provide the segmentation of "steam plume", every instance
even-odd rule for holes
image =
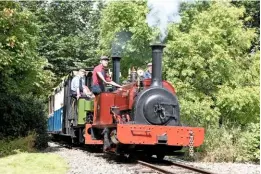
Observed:
[[[180,20],[180,16],[178,14],[180,3],[181,3],[180,0],[148,0],[148,6],[151,10],[150,12],[147,16],[147,21],[150,27],[159,27],[160,31],[160,38],[161,42],[164,40],[167,34],[167,26],[169,22],[177,22]]]
[[[126,46],[128,41],[131,39],[132,33],[130,32],[122,31],[117,33],[116,34],[116,35],[113,41],[112,46],[112,55],[115,56],[121,56],[121,55],[125,49]]]

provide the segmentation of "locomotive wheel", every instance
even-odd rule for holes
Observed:
[[[152,158],[153,154],[149,153],[147,153],[146,155],[145,153],[145,158],[148,159]]]
[[[163,160],[165,156],[164,154],[158,154],[156,155],[157,159],[158,160]]]
[[[77,137],[78,140],[79,145],[80,144],[84,144],[85,140],[85,128],[78,128],[77,133],[78,137],[77,135],[78,139]]]
[[[129,154],[125,155],[127,154],[124,155],[125,157],[126,162],[134,162],[137,158],[135,155],[131,154]]]

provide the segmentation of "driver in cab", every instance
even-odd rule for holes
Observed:
[[[95,67],[93,71],[92,77],[93,83],[92,87],[92,91],[95,96],[100,94],[100,93],[105,91],[105,84],[109,84],[115,86],[119,88],[123,87],[122,86],[112,81],[105,71],[105,69],[108,65],[109,61],[109,58],[106,56],[101,56],[100,60],[100,64]]]

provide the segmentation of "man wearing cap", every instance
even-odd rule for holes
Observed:
[[[147,70],[148,71],[144,72],[144,79],[150,79],[151,78],[152,68],[152,63],[148,63],[147,66]]]
[[[92,98],[93,98],[93,94],[92,94],[87,86],[85,86],[85,81],[84,76],[86,72],[84,69],[80,69],[78,72],[78,74],[72,79],[71,84],[71,91],[72,95],[76,96],[77,99],[80,99],[78,98],[82,96],[86,96]]]
[[[100,64],[94,68],[92,78],[93,82],[92,91],[95,95],[101,94],[100,93],[105,91],[105,88],[104,83],[106,84],[110,84],[117,87],[121,88],[121,85],[118,84],[112,81],[111,81],[110,77],[106,74],[105,69],[108,65],[109,58],[106,56],[101,56],[100,60]]]

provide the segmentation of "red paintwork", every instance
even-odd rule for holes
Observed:
[[[125,144],[134,144],[151,145],[155,145],[159,143],[157,137],[166,134],[167,136],[167,140],[166,145],[171,146],[189,146],[189,141],[190,131],[192,131],[194,135],[194,142],[193,146],[197,147],[203,143],[204,137],[204,128],[191,127],[171,126],[145,125],[128,124],[124,124],[124,118],[130,119],[130,115],[117,115],[119,112],[111,113],[111,106],[117,106],[120,111],[124,111],[132,109],[135,97],[139,89],[136,82],[134,82],[127,85],[123,86],[122,90],[117,90],[111,93],[102,93],[98,96],[95,97],[94,108],[94,118],[93,122],[92,127],[96,129],[113,128],[117,128],[117,137],[120,143]],[[163,81],[163,87],[172,93],[177,94],[174,88],[168,81]],[[143,80],[144,89],[149,88],[151,83],[151,79]],[[87,137],[85,140],[85,144],[91,142],[90,137],[86,132]],[[87,124],[86,129],[87,131]]]
[[[122,91],[119,91],[114,93],[115,99],[114,101],[116,106],[119,107],[120,110],[128,110],[129,104],[129,92],[128,90],[124,91],[126,90]]]
[[[127,85],[123,86],[122,91],[120,91],[118,90],[113,93],[117,96],[115,96],[115,105],[119,107],[121,111],[122,110],[126,110],[129,109],[131,110],[133,106],[134,98],[138,89],[137,83],[135,82],[134,82]],[[176,94],[176,92],[174,88],[169,82],[165,81],[163,81],[163,87],[167,89],[169,91],[174,94]],[[147,79],[143,81],[144,87],[144,89],[149,88],[151,83],[151,79]]]
[[[92,139],[90,134],[88,134],[88,129],[92,127],[92,125],[90,124],[86,124],[85,127],[85,144],[103,144],[103,141],[101,140],[94,140]]]
[[[165,134],[167,135],[167,141],[166,145],[173,146],[188,146],[189,144],[189,135],[190,137],[189,131],[192,131],[194,135],[194,142],[193,146],[196,147],[200,146],[203,142],[204,138],[204,128],[192,127],[169,126],[158,126],[152,125],[122,124],[117,124],[117,137],[120,143],[125,144],[135,144],[150,145],[154,145],[158,144],[157,137],[162,135]]]
[[[111,112],[110,114],[110,107],[115,106],[119,107],[119,110],[131,110],[133,106],[134,98],[135,97],[138,90],[138,87],[136,82],[134,82],[123,86],[122,90],[117,90],[112,93],[102,93],[98,96],[95,97],[94,110],[94,120],[93,125],[96,127],[101,127],[101,128],[107,125],[111,125],[113,122],[113,116]],[[163,81],[163,87],[170,91],[170,92],[174,94],[176,93],[174,88],[169,82],[165,81]],[[151,83],[151,79],[147,79],[143,81],[144,87],[144,89],[149,88]]]
[[[110,112],[110,108],[115,105],[114,102],[115,95],[113,93],[109,93],[105,92],[107,93],[102,93],[99,95],[95,97],[94,106],[94,112],[93,125],[101,125],[112,124],[113,122],[113,118],[111,113]]]
[[[175,88],[168,82],[166,81],[162,81],[163,83],[163,87],[167,89],[169,91],[174,94],[176,94]],[[147,88],[151,85],[151,79],[147,79],[143,81],[144,87]]]

